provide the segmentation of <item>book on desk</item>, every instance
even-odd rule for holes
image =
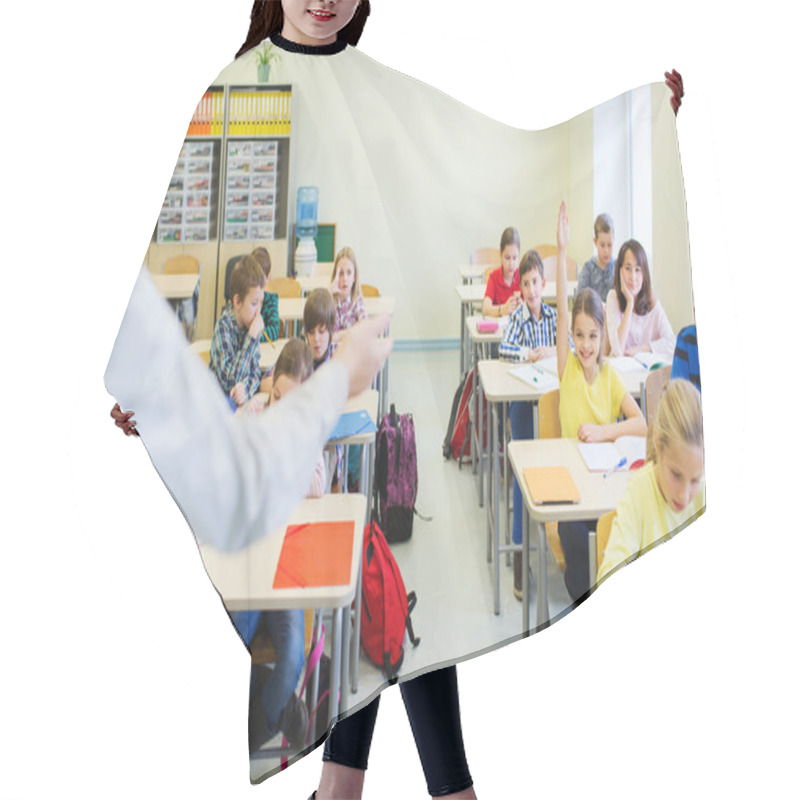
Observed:
[[[533,503],[538,505],[553,504],[574,504],[580,502],[580,494],[569,470],[566,466],[551,466],[547,467],[526,467],[523,472],[525,481]]]

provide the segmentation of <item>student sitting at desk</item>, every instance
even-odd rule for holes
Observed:
[[[210,367],[234,408],[241,406],[257,393],[261,384],[260,355],[259,343],[265,326],[261,315],[266,279],[262,268],[256,259],[251,256],[244,256],[232,270],[230,285],[232,301],[224,310],[215,327],[210,350]]]
[[[627,392],[618,374],[603,357],[604,333],[604,317],[602,300],[593,289],[585,289],[576,296],[572,311],[572,338],[574,342],[574,352],[570,350],[569,342],[566,258],[566,249],[569,239],[569,224],[563,201],[559,211],[557,235],[557,327],[556,346],[560,396],[559,415],[562,436],[588,442],[613,441],[623,435],[645,436],[647,429],[643,415],[632,396]],[[588,539],[590,524],[584,521],[559,523],[558,531],[566,561],[565,582],[571,599],[580,601],[589,591],[589,562]],[[622,415],[625,421],[616,421]]]
[[[511,314],[499,350],[501,357],[525,359],[532,362],[555,355],[557,310],[541,301],[545,283],[543,262],[535,250],[525,252],[519,267],[519,278],[524,304]],[[509,407],[509,417],[513,439],[533,439],[533,414],[531,402],[512,402]],[[513,492],[513,541],[517,546],[522,544],[522,493],[515,478]],[[514,552],[514,597],[522,600],[522,552]]]
[[[279,731],[283,732],[292,747],[298,750],[304,746],[308,719],[306,706],[294,692],[304,666],[304,613],[302,609],[263,612],[243,611],[230,613],[231,619],[248,648],[257,630],[264,630],[272,641],[277,657],[274,669],[256,664],[252,665],[249,726],[249,746],[251,755]],[[311,350],[302,339],[294,338],[286,344],[275,365],[268,405],[272,406],[311,376],[313,372]],[[324,459],[321,452],[307,497],[321,497],[326,484],[326,472]]]
[[[653,292],[647,257],[640,243],[632,239],[622,244],[617,258],[614,277],[614,288],[607,294],[607,326],[611,356],[632,356],[640,352],[652,352],[671,357],[675,346],[675,336],[665,311]]]
[[[519,295],[519,276],[517,268],[520,252],[520,241],[518,231],[512,227],[508,227],[502,232],[500,245],[501,259],[501,266],[490,273],[487,283],[482,308],[483,316],[488,317],[499,317],[508,315],[515,310],[521,303]]]
[[[264,331],[265,335],[269,341],[274,341],[278,338],[280,322],[279,317],[278,297],[277,293],[269,291],[265,289],[261,313],[264,324]],[[253,250],[252,255],[258,262],[261,266],[268,282],[271,271],[271,259],[269,253],[265,247],[258,247]]]
[[[313,355],[313,369],[317,369],[331,357],[334,347],[332,338],[335,326],[335,306],[332,296],[328,290],[320,288],[312,291],[308,296],[304,305],[303,318],[305,337]]]
[[[333,342],[338,343],[344,334],[345,330],[367,317],[362,296],[356,257],[352,248],[344,247],[336,254],[332,273],[330,290],[335,302],[335,320],[333,338]]]
[[[705,495],[703,481],[704,460],[702,412],[700,394],[692,384],[682,378],[670,381],[661,397],[655,417],[648,432],[647,465],[630,477],[623,497],[619,504],[603,559],[598,571],[598,582],[620,565],[631,560],[643,551],[678,531],[701,514],[705,508]]]
[[[612,219],[607,213],[600,213],[594,223],[594,235],[593,240],[597,254],[585,262],[579,275],[577,290],[579,292],[586,288],[593,288],[601,298],[605,299],[613,286],[615,267],[613,256],[613,238],[614,232]]]

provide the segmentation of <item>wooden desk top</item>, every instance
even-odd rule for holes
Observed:
[[[502,340],[508,321],[508,317],[495,318],[499,322],[497,330],[492,332],[479,332],[477,328],[478,323],[485,318],[481,315],[467,317],[466,322],[467,330],[470,337],[473,341],[490,343],[503,341]]]
[[[260,344],[260,358],[259,365],[263,371],[274,366],[283,348],[289,340],[288,338],[277,339],[273,344],[262,341]],[[191,347],[192,351],[202,356],[208,361],[207,357],[210,352],[211,339],[199,339],[192,342]]]
[[[278,303],[278,308],[279,318],[286,321],[302,320],[305,302],[305,298],[279,298]],[[395,297],[382,296],[375,298],[364,298],[364,306],[368,316],[374,316],[385,313],[391,316],[394,314],[395,306]]]
[[[191,298],[199,279],[199,274],[155,274],[151,276],[160,294],[167,300],[179,300]]]
[[[276,589],[272,587],[286,528],[274,531],[239,552],[227,554],[208,545],[200,545],[201,555],[210,578],[219,592],[228,611],[306,608],[338,608],[348,605],[354,599],[367,507],[367,499],[361,494],[335,494],[302,501],[290,518],[288,525],[316,522],[350,520],[354,522],[353,546],[349,584],[341,586]]]
[[[454,287],[461,303],[464,304],[482,301],[487,287],[483,284],[461,284]],[[547,282],[543,291],[542,297],[546,302],[551,303],[555,301],[556,297],[556,287],[555,282]],[[577,288],[577,281],[568,281],[568,297],[572,298]]]
[[[514,362],[494,359],[479,361],[478,366],[481,385],[487,400],[491,402],[504,402],[525,401],[538,399],[541,395],[555,387],[550,386],[539,392],[518,378],[509,374],[510,370],[526,362]],[[626,389],[635,400],[641,397],[641,384],[649,372],[642,366],[641,370],[629,371],[617,370]],[[544,370],[557,377],[555,360],[551,358],[539,363]],[[616,359],[608,359],[613,367]]]
[[[589,472],[577,447],[577,439],[515,440],[509,443],[508,452],[511,465],[520,487],[531,518],[541,522],[588,520],[597,519],[605,513],[616,509],[623,495],[631,473],[626,471],[614,473],[607,478],[601,473]],[[524,467],[567,466],[580,494],[580,501],[575,504],[559,504],[537,505],[532,502],[523,474]]]

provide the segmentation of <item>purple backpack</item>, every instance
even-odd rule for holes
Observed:
[[[375,487],[379,502],[379,524],[388,543],[407,541],[411,536],[414,516],[416,512],[415,505],[418,483],[414,422],[411,414],[397,414],[393,403],[389,413],[384,416],[377,433],[376,448]]]

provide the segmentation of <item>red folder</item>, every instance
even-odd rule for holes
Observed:
[[[354,533],[354,521],[339,522],[317,522],[288,526],[280,555],[273,584],[273,589],[346,585],[350,582]]]

